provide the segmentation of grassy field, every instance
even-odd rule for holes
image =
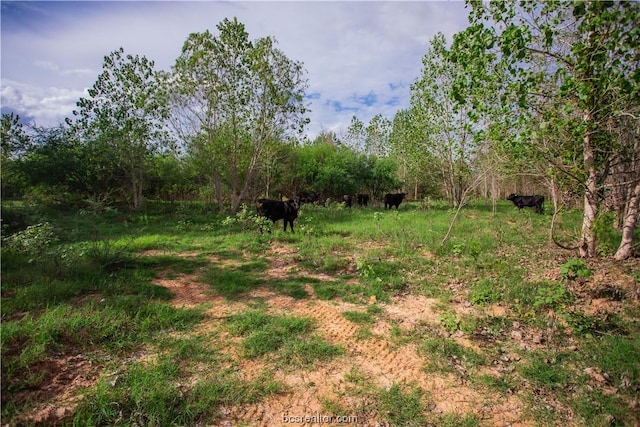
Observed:
[[[619,263],[606,258],[583,261],[549,243],[549,217],[500,202],[496,215],[485,203],[477,202],[462,209],[448,241],[441,244],[454,212],[441,204],[404,203],[396,210],[303,206],[294,234],[283,233],[280,221],[270,233],[260,234],[250,208],[233,217],[219,217],[200,204],[149,204],[143,213],[100,212],[61,212],[5,202],[5,214],[33,226],[2,240],[2,423],[13,425],[47,424],[72,425],[337,425],[448,426],[503,425],[637,425],[640,421],[640,264],[637,259]],[[569,213],[563,217],[562,229],[572,232],[580,226],[580,212]],[[615,236],[602,245],[615,245]]]

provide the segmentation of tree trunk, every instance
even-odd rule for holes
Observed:
[[[580,256],[584,258],[596,256],[596,242],[594,230],[594,224],[598,209],[597,180],[597,172],[595,166],[594,148],[592,145],[591,135],[587,129],[587,133],[583,139],[583,147],[584,153],[583,158],[585,170],[587,177],[585,186],[583,221],[579,249]],[[588,112],[583,120],[590,122],[592,117]]]
[[[219,211],[222,212],[224,208],[223,199],[222,182],[221,175],[216,171],[215,170],[213,174],[214,178],[214,183],[216,194],[216,199],[218,206]]]
[[[132,169],[131,172],[132,195],[133,197],[133,207],[134,211],[138,211],[142,205],[142,172],[139,172],[139,176],[135,169]]]
[[[620,245],[615,255],[615,260],[623,260],[628,258],[631,254],[634,233],[638,218],[640,199],[640,181],[637,182],[629,200],[627,204],[622,230],[622,237]]]
[[[498,192],[495,173],[491,172],[491,190],[492,208],[492,212],[493,216],[495,216],[497,212],[497,198],[499,197]]]

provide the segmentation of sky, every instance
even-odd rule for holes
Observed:
[[[374,115],[380,114],[392,120],[397,110],[409,107],[410,86],[422,73],[422,60],[434,35],[441,31],[450,43],[454,34],[468,26],[468,11],[462,1],[318,1],[66,1],[1,1],[0,104],[3,113],[13,112],[39,126],[55,127],[71,116],[77,102],[96,81],[102,70],[103,58],[121,47],[128,54],[144,56],[155,61],[155,69],[170,71],[189,34],[209,31],[217,35],[217,25],[226,18],[239,18],[252,41],[269,35],[277,40],[277,46],[289,59],[304,63],[309,84],[306,101],[310,109],[307,136],[312,139],[320,133],[331,131],[344,136],[354,115],[366,125]]]

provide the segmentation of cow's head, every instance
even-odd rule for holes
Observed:
[[[299,197],[295,197],[297,198],[287,200],[287,202],[286,203],[291,207],[293,211],[297,213],[301,205],[301,198]]]
[[[513,193],[509,195],[506,200],[512,201],[515,200],[516,197],[518,197],[518,195],[514,193]]]

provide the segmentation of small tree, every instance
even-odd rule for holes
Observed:
[[[164,120],[167,116],[166,99],[158,74],[154,70],[154,63],[143,56],[124,55],[124,49],[121,48],[104,57],[103,71],[89,92],[89,98],[81,98],[77,104],[80,109],[73,112],[77,118],[73,125],[86,143],[103,147],[115,158],[125,174],[129,184],[129,191],[132,207],[137,210],[141,207],[142,201],[145,159],[166,141],[164,129]]]
[[[0,133],[0,141],[1,159],[0,170],[1,190],[3,198],[7,196],[7,189],[9,189],[11,184],[15,184],[12,174],[13,163],[28,147],[30,142],[30,138],[23,127],[19,115],[9,114],[2,114]]]

